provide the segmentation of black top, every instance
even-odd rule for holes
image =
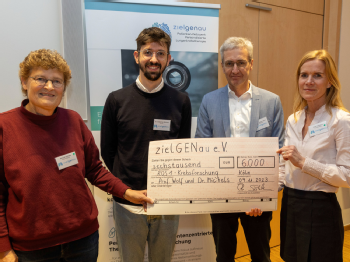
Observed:
[[[147,188],[148,147],[150,141],[183,138],[190,138],[192,113],[189,97],[184,93],[177,91],[166,85],[158,92],[154,93],[146,93],[140,90],[135,83],[124,88],[110,93],[106,101],[103,113],[101,127],[101,154],[107,166],[112,173],[123,181],[127,185],[136,190],[143,190]],[[154,119],[171,120],[170,131],[165,131],[153,130]],[[115,201],[125,204],[136,205],[124,199],[114,197]]]

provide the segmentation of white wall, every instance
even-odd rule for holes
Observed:
[[[0,3],[0,98],[0,113],[19,106],[24,97],[21,92],[21,85],[18,77],[19,65],[29,53],[30,51],[43,48],[50,49],[54,49],[61,53],[63,52],[62,38],[61,7],[60,0],[37,0],[33,1],[21,0],[1,0]]]
[[[343,0],[342,7],[341,27],[340,36],[340,42],[339,63],[338,68],[340,81],[342,86],[342,92],[341,96],[344,104],[346,108],[350,111],[350,76],[349,72],[350,68],[350,0]],[[339,201],[342,208],[344,225],[350,225],[350,189],[343,188],[339,190],[337,196]]]

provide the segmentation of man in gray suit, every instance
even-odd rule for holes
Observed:
[[[279,147],[282,147],[283,141],[283,123],[284,119],[282,106],[279,98],[277,95],[254,86],[248,79],[250,73],[253,68],[253,44],[247,39],[239,37],[229,37],[220,48],[222,63],[222,68],[228,82],[227,86],[204,95],[199,111],[196,134],[196,137],[202,138],[217,137],[279,137]],[[252,262],[270,262],[270,250],[269,243],[271,236],[270,222],[272,218],[272,212],[261,212],[258,208],[249,212],[243,213],[211,214],[213,234],[217,256],[216,261],[221,262],[233,262],[236,252],[237,240],[236,235],[238,228],[238,219],[240,219],[246,238],[251,256]]]

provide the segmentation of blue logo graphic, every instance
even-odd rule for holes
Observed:
[[[316,132],[312,130],[311,133],[312,134],[314,134]]]
[[[171,32],[167,24],[164,23],[160,24],[156,22],[151,26],[153,27],[157,27],[161,29],[165,32],[170,36],[171,39],[172,37]]]
[[[108,237],[110,238],[114,238],[116,234],[116,230],[114,227],[110,229],[112,230],[109,231]]]
[[[58,167],[63,166],[63,163],[61,161],[59,164],[58,162]]]

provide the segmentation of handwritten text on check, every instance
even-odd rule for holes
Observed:
[[[278,183],[278,157],[276,153],[278,146],[278,138],[203,138],[199,139],[190,139],[168,140],[151,142],[149,148],[148,171],[148,196],[155,200],[155,204],[148,206],[148,214],[181,214],[231,212],[247,211],[254,207],[264,210],[275,210],[276,202],[271,203],[272,199],[277,199]]]

